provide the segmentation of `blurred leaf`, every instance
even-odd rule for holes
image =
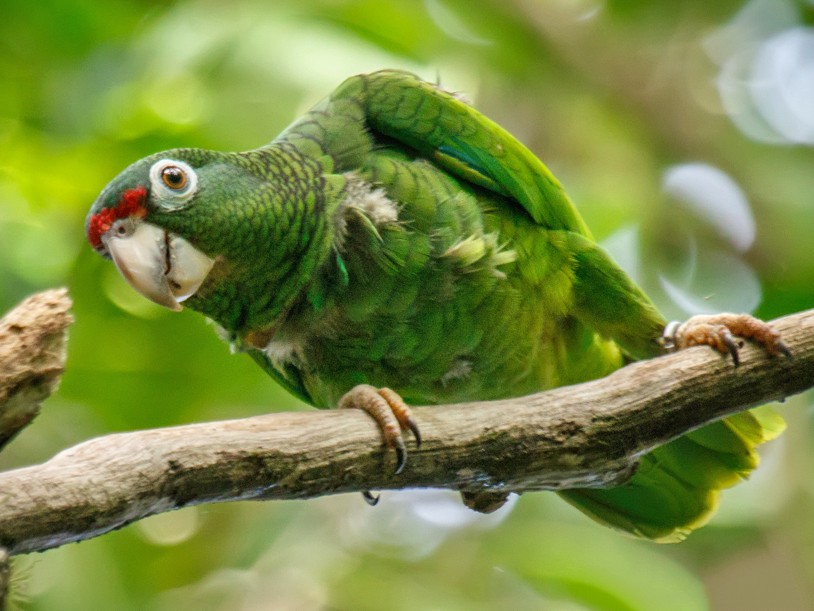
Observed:
[[[704,589],[695,576],[680,564],[663,553],[664,547],[631,539],[587,522],[569,523],[558,521],[536,524],[527,506],[512,519],[522,521],[526,529],[513,529],[493,537],[494,561],[520,578],[547,597],[572,599],[590,609],[613,611],[641,611],[658,610],[695,611],[709,608]]]

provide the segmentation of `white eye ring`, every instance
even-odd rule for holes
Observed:
[[[182,207],[188,201],[197,190],[197,175],[191,166],[180,160],[164,159],[154,163],[150,169],[149,174],[152,190],[156,197],[156,203],[161,206],[170,210]]]

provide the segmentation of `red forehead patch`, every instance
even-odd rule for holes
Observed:
[[[88,224],[87,235],[90,245],[97,249],[101,246],[101,236],[107,232],[116,220],[133,216],[143,218],[147,213],[145,202],[147,191],[143,185],[125,191],[115,207],[105,208],[92,216]]]

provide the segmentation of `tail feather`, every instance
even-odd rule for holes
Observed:
[[[721,490],[732,486],[744,479],[758,466],[759,458],[756,449],[762,443],[778,436],[786,428],[783,419],[767,407],[747,411],[703,427],[654,450],[642,457],[638,471],[628,482],[616,488],[567,490],[558,493],[567,501],[600,523],[634,535],[662,542],[680,542],[693,530],[706,524],[717,510]]]

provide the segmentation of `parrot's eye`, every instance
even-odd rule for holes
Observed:
[[[156,205],[168,211],[182,208],[191,200],[197,189],[197,176],[195,170],[185,162],[171,159],[163,159],[154,163],[150,170],[151,191]]]
[[[188,179],[186,173],[180,168],[176,166],[166,166],[161,173],[161,178],[164,184],[169,188],[175,190],[183,190],[188,183]]]

